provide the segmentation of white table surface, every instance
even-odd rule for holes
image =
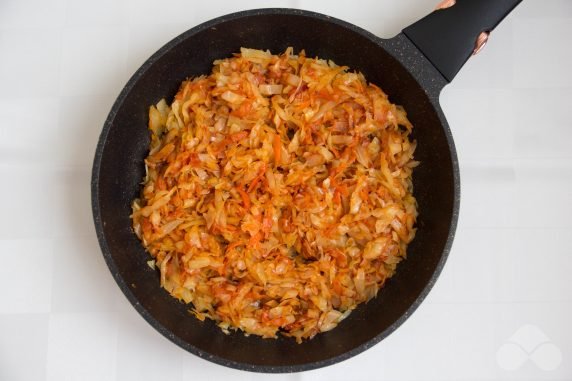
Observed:
[[[263,375],[228,369],[193,356],[168,341],[144,321],[125,299],[109,273],[97,244],[90,210],[90,170],[98,135],[112,103],[132,73],[161,45],[198,23],[229,12],[256,7],[295,7],[319,11],[355,23],[382,37],[390,37],[432,9],[436,0],[271,1],[255,0],[230,1],[70,0],[1,0],[0,13],[0,381],[25,380],[315,380],[572,380],[572,149],[572,0],[525,0],[494,32],[484,52],[470,60],[440,99],[453,131],[461,165],[462,199],[459,226],[450,258],[433,291],[413,316],[381,344],[349,360],[326,368],[297,374]]]

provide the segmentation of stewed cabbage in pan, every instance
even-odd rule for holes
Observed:
[[[211,73],[184,81],[171,104],[161,101],[149,108],[150,152],[145,161],[146,173],[140,198],[134,201],[132,219],[134,230],[151,256],[150,265],[160,271],[159,284],[174,297],[188,304],[191,312],[199,319],[213,319],[224,332],[237,329],[266,338],[275,338],[279,334],[294,337],[298,342],[332,329],[358,305],[374,297],[396,270],[415,234],[416,202],[412,194],[415,143],[410,136],[413,129],[404,109],[391,103],[380,88],[366,81],[363,75],[324,59],[306,57],[303,51],[296,55],[291,47],[278,56],[266,51],[243,48],[231,58],[216,60]]]

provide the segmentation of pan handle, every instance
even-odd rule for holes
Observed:
[[[432,13],[404,29],[403,32],[408,38],[429,60],[442,75],[450,82],[472,54],[476,54],[485,44],[489,33],[523,0],[444,0],[438,6],[436,10]]]

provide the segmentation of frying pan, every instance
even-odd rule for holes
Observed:
[[[438,102],[440,91],[454,76],[474,51],[477,39],[481,32],[490,32],[521,0],[458,0],[453,6],[435,11],[390,39],[381,39],[352,24],[317,13],[290,9],[260,9],[234,13],[209,21],[187,31],[164,46],[143,64],[125,86],[112,108],[103,128],[96,151],[92,175],[92,207],[97,236],[105,259],[119,287],[140,314],[163,335],[189,352],[216,363],[239,369],[261,372],[295,372],[322,367],[350,358],[384,339],[409,317],[430,291],[446,261],[454,237],[460,202],[460,183],[458,163],[451,132]],[[327,58],[363,73],[369,81],[378,85],[388,94],[391,102],[404,106],[413,125],[418,146],[415,157],[422,163],[414,172],[413,183],[419,211],[417,238],[408,247],[408,258],[400,264],[396,273],[374,299],[360,306],[336,328],[299,345],[291,338],[263,339],[237,332],[226,335],[211,321],[200,322],[188,312],[190,307],[174,299],[159,286],[158,274],[147,266],[148,255],[132,230],[130,218],[132,200],[139,195],[149,141],[147,107],[163,98],[171,100],[182,81],[188,77],[209,73],[215,59],[229,57],[243,47],[266,49],[278,54],[290,46],[297,51],[304,49],[309,57]],[[447,1],[441,7],[449,5],[454,1]]]

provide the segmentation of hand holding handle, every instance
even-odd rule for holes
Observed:
[[[522,0],[455,0],[447,0],[440,4],[441,8],[437,10],[403,30],[403,32],[429,60],[446,79],[450,82],[475,50],[479,37],[481,48],[487,35],[482,32],[490,33]]]

